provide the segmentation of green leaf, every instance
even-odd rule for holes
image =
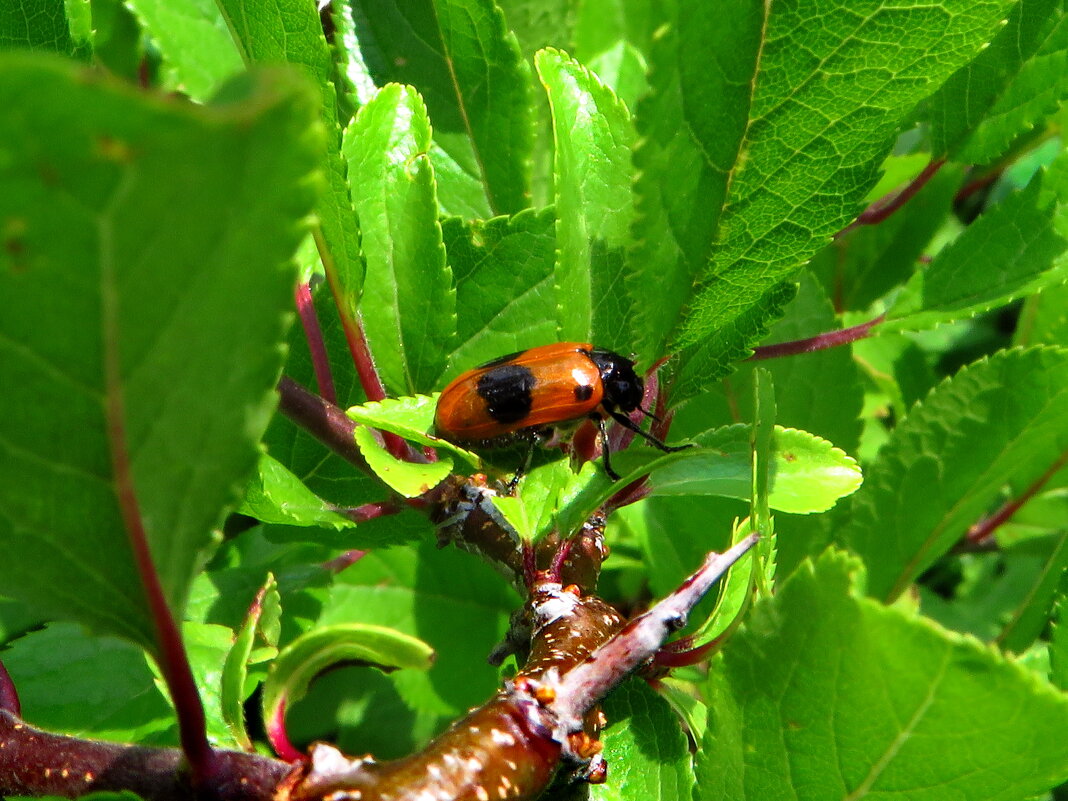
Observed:
[[[380,402],[372,402],[345,410],[348,416],[361,424],[393,433],[419,444],[447,450],[460,456],[478,470],[483,464],[479,455],[427,433],[434,429],[434,417],[438,395],[430,396],[416,396],[393,399],[388,398]]]
[[[223,706],[224,666],[227,655],[231,652],[234,644],[234,632],[226,626],[185,621],[182,632],[186,655],[192,668],[200,699],[205,713],[208,739],[214,748],[239,749],[243,744],[229,724]],[[157,671],[157,685],[164,692],[167,685]]]
[[[633,108],[649,88],[647,77],[648,67],[644,54],[630,42],[620,40],[611,48],[590,59],[588,63],[589,69],[597,75],[603,83],[611,89],[628,108]]]
[[[166,84],[170,89],[182,92],[202,103],[210,98],[225,81],[244,70],[244,64],[215,0],[130,0],[129,5],[158,48],[168,74]]]
[[[654,4],[650,29],[658,29],[650,55],[650,93],[639,104],[634,115],[640,142],[634,157],[638,177],[635,186],[635,246],[629,261],[628,290],[637,299],[655,291],[655,302],[638,303],[634,323],[642,363],[650,363],[662,354],[680,324],[695,283],[707,267],[731,175],[747,130],[754,83],[758,69],[768,6],[746,2],[681,4],[675,0]]]
[[[506,30],[503,13],[491,0],[391,0],[387,2],[357,2],[356,33],[376,84],[394,82],[413,85],[425,100],[436,133],[435,140],[458,164],[471,164],[480,176],[493,214],[514,213],[528,205],[532,129],[529,68],[523,60],[515,36]]]
[[[570,43],[577,9],[582,4],[577,0],[500,0],[498,4],[504,13],[507,20],[508,28],[516,35],[525,56],[532,56],[538,50],[547,46],[565,48]]]
[[[836,307],[842,310],[867,311],[872,304],[913,275],[935,236],[946,223],[956,194],[961,187],[964,170],[960,165],[945,164],[907,203],[877,225],[861,225],[847,231],[817,253],[808,269],[820,277],[828,295],[834,298]],[[916,154],[922,161],[917,165],[913,156],[892,157],[883,164],[884,177],[897,175],[897,182],[884,187],[877,197],[903,190],[928,164],[929,154]]]
[[[702,342],[683,349],[673,361],[678,366],[670,382],[670,396],[673,402],[679,403],[709,390],[716,381],[730,374],[736,362],[752,355],[751,346],[766,337],[774,321],[782,315],[785,308],[796,296],[797,284],[785,281],[772,287],[729,326],[717,331]]]
[[[1029,297],[1021,314],[1021,319],[1016,331],[1014,344],[1026,346],[1046,344],[1068,346],[1068,286],[1047,288],[1040,295]]]
[[[781,425],[806,431],[824,438],[849,454],[856,450],[861,430],[860,415],[864,399],[860,369],[847,348],[825,349],[792,357],[745,362],[713,392],[689,403],[679,410],[672,429],[680,433],[692,430],[690,421],[705,421],[704,428],[734,419],[748,420],[753,417],[752,392],[752,372],[758,367],[770,373],[775,385],[776,422]],[[841,327],[830,300],[810,272],[801,273],[797,295],[785,310],[785,316],[771,328],[766,341],[770,343],[789,342],[836,330]]]
[[[325,185],[321,187],[316,209],[326,250],[322,258],[336,270],[344,303],[348,304],[348,312],[355,317],[364,277],[364,265],[361,257],[359,224],[352,207],[344,163],[340,151],[342,127],[346,121],[340,114],[333,59],[323,33],[315,5],[284,0],[267,0],[250,4],[240,0],[216,0],[244,60],[250,64],[291,64],[311,78],[319,91],[321,118],[326,128],[325,149],[319,153],[327,175]]]
[[[251,689],[247,687],[248,671],[256,635],[263,628],[267,629],[263,637],[273,645],[277,644],[279,619],[281,608],[277,582],[272,574],[268,574],[267,580],[254,600],[244,621],[237,632],[232,646],[225,659],[220,684],[220,704],[222,716],[237,746],[246,751],[253,751],[253,746],[246,729],[244,718],[244,704]],[[273,646],[270,655],[275,656]]]
[[[754,549],[752,558],[744,558],[732,565],[720,583],[717,599],[712,611],[707,618],[692,634],[692,647],[697,648],[714,641],[733,627],[737,626],[753,595],[754,583],[758,581],[769,586],[774,577],[775,562],[773,549],[770,558],[766,558]],[[733,546],[755,531],[748,520],[735,525],[729,544]],[[770,532],[762,535],[762,540],[758,547],[772,548],[775,542]],[[766,574],[761,578],[759,572],[762,568]]]
[[[355,524],[352,520],[337,512],[334,506],[316,495],[295,475],[279,462],[266,454],[261,454],[256,473],[245,490],[245,495],[238,509],[240,513],[254,517],[262,522],[303,526],[328,526],[336,530],[352,528]]]
[[[952,243],[940,251],[927,269],[913,275],[887,313],[887,321],[876,330],[920,329],[979,313],[1064,282],[1068,276],[1068,259],[1063,258],[1068,243],[1053,227],[1056,210],[1055,199],[1042,192],[1041,180],[1034,180],[1024,190],[1007,198],[970,226]]]
[[[265,720],[274,720],[280,706],[290,706],[302,697],[315,677],[332,667],[343,663],[360,662],[385,670],[406,669],[425,671],[429,669],[434,659],[434,650],[421,640],[387,627],[358,623],[347,623],[320,627],[299,637],[282,649],[273,663],[264,686],[262,706]]]
[[[1005,153],[1017,138],[1029,132],[1068,95],[1068,21],[1061,0],[1023,0],[1013,7],[1003,28],[974,60],[951,77],[932,100],[930,112],[932,146],[935,153],[949,155],[961,163],[990,164]]]
[[[654,597],[662,597],[675,590],[701,563],[705,555],[712,550],[721,552],[730,546],[733,533],[747,513],[747,503],[736,499],[711,496],[648,497],[643,503],[623,508],[616,513],[616,518],[624,521],[627,530],[639,546],[642,569]],[[690,617],[696,622],[712,612],[716,598],[704,600]],[[604,566],[609,567],[617,560],[614,555]]]
[[[866,561],[870,591],[874,597],[891,600],[899,596],[928,567],[943,554],[997,501],[1002,487],[1010,480],[1026,485],[1038,478],[1068,449],[1068,351],[1052,348],[1006,351],[969,366],[937,387],[897,428],[867,472],[865,486],[853,500],[853,515],[839,536]]]
[[[365,426],[359,426],[355,433],[356,442],[362,455],[375,475],[392,489],[406,497],[414,497],[424,494],[445,479],[452,471],[453,464],[451,459],[443,458],[436,462],[418,463],[403,461],[395,457],[376,439],[372,430]]]
[[[1056,536],[1049,537],[1051,546],[1040,563],[1039,569],[1034,571],[1028,576],[1027,593],[1011,611],[1010,617],[996,640],[1004,650],[1021,653],[1031,646],[1042,633],[1050,617],[1055,596],[1068,568],[1068,533],[1063,532]]]
[[[753,377],[754,415],[750,430],[750,438],[752,469],[752,478],[750,520],[755,532],[765,536],[770,534],[770,517],[768,497],[771,447],[775,433],[776,409],[774,384],[768,371],[759,367],[754,370]]]
[[[95,637],[80,626],[70,623],[52,623],[10,643],[3,653],[3,663],[17,688],[24,718],[35,725],[52,732],[111,741],[164,745],[177,744],[173,710],[156,684],[143,652],[131,643],[111,637]]]
[[[376,366],[387,387],[397,395],[430,391],[443,371],[448,349],[456,327],[455,299],[438,221],[433,171],[427,153],[431,134],[425,108],[415,89],[392,84],[383,88],[361,109],[345,133],[342,152],[347,164],[355,209],[360,218],[368,270],[360,306],[367,338],[374,354]]]
[[[558,302],[559,338],[566,341],[590,341],[610,347],[622,347],[628,343],[631,301],[623,286],[625,272],[624,257],[633,218],[631,183],[631,151],[636,135],[626,107],[589,71],[562,52],[544,49],[535,57],[535,64],[548,96],[552,112],[555,148],[554,181],[558,252],[556,274]]]
[[[828,551],[814,564],[803,565],[774,596],[757,604],[743,629],[731,639],[713,665],[706,695],[711,699],[708,730],[697,756],[697,799],[906,798],[921,801],[947,798],[1007,801],[1039,795],[1068,777],[1068,700],[1033,673],[970,638],[945,631],[898,608],[887,608],[852,591],[857,565],[839,552]],[[981,743],[981,758],[970,744]]]
[[[440,549],[428,537],[415,548],[394,548],[370,553],[338,576],[323,604],[317,626],[354,622],[385,625],[425,641],[437,652],[437,660],[428,672],[401,671],[390,677],[410,709],[439,716],[437,722],[439,729],[474,705],[483,702],[499,688],[498,671],[484,659],[507,630],[509,615],[520,599],[490,566],[454,548]]]
[[[526,210],[514,216],[466,223],[456,219],[444,220],[442,226],[449,265],[456,279],[457,346],[451,356],[445,378],[454,378],[459,373],[504,354],[557,340],[557,300],[554,287],[555,240],[553,209],[539,211]]]
[[[612,483],[597,465],[589,463],[560,494],[556,525],[563,531],[572,531],[604,504],[621,486],[648,475],[650,494],[656,496],[712,495],[749,500],[752,492],[752,453],[749,436],[750,426],[739,424],[707,432],[695,438],[698,447],[671,454],[654,453],[648,448],[632,448],[613,456],[613,464],[622,476],[622,482]],[[772,443],[769,504],[772,509],[793,514],[806,514],[825,511],[860,486],[862,475],[855,461],[828,442],[805,432],[776,427]]]
[[[806,432],[776,426],[771,445],[769,506],[773,509],[795,515],[826,511],[840,499],[853,493],[861,484],[861,472],[855,461],[827,441]],[[752,455],[749,439],[750,426],[739,424],[709,432],[696,438],[701,448],[687,450],[661,461],[663,466],[654,467],[650,475],[650,485],[656,495],[712,494],[750,500],[752,485]]]
[[[1062,590],[1054,610],[1052,630],[1050,642],[1051,681],[1063,691],[1068,692],[1068,596]]]
[[[609,764],[609,780],[602,784],[590,786],[589,797],[598,801],[674,801],[689,798],[694,779],[686,737],[669,705],[641,680],[631,679],[614,691],[605,702],[603,709],[609,723],[603,735],[604,755]]]
[[[305,88],[286,75],[267,72],[232,89],[246,100],[207,109],[165,102],[28,55],[0,59],[0,102],[24,111],[0,118],[0,223],[7,245],[0,254],[0,383],[5,389],[0,405],[0,550],[0,587],[50,616],[79,620],[95,630],[131,638],[154,650],[156,633],[143,593],[121,510],[112,454],[129,459],[133,495],[164,590],[176,614],[181,615],[186,590],[225,507],[232,503],[258,458],[257,442],[272,413],[294,275],[287,262],[298,244],[311,201],[309,177],[315,160],[314,111]]]
[[[877,165],[890,151],[898,128],[914,105],[979,52],[996,30],[1008,5],[1002,0],[944,0],[934,5],[925,2],[891,3],[870,0],[861,7],[851,0],[822,3],[818,9],[771,6],[760,44],[759,68],[755,80],[744,85],[756,87],[743,139],[735,145],[734,130],[731,135],[730,181],[709,266],[697,275],[702,280],[692,298],[689,313],[674,338],[678,345],[690,345],[733,324],[774,285],[785,279],[855,216],[860,202],[877,178]],[[720,20],[725,12],[718,7],[705,13]],[[693,25],[693,13],[687,13],[687,26]],[[690,58],[706,60],[700,50]]]
[[[12,0],[0,6],[0,51],[19,49],[49,51],[77,58],[86,58],[90,52],[87,31],[83,31],[75,14],[68,17],[68,6],[75,5],[64,0]]]

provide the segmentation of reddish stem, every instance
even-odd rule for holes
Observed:
[[[386,398],[386,392],[376,368],[360,321],[350,310],[329,249],[317,234],[316,242],[324,268],[325,273],[343,329],[352,360],[365,395],[369,401],[380,401]],[[383,441],[389,453],[398,459],[412,461],[413,452],[404,439],[389,432],[383,432]]]
[[[883,222],[902,207],[923,188],[926,183],[938,172],[945,163],[945,159],[936,159],[929,162],[921,172],[907,185],[901,190],[892,192],[875,201],[857,217],[857,219],[838,234],[839,237],[856,227],[863,225],[873,225]]]
[[[209,788],[215,772],[215,754],[207,739],[205,713],[177,625],[168,605],[160,579],[152,558],[136,492],[126,439],[124,399],[124,380],[119,350],[118,300],[115,288],[116,278],[110,270],[102,277],[102,329],[104,344],[105,421],[113,475],[113,487],[131,552],[155,630],[155,656],[175,707],[181,745],[189,764],[193,783],[196,788]]]
[[[670,668],[689,666],[704,661],[719,641],[718,637],[696,648],[692,647],[692,638],[686,638],[673,643],[668,643],[659,650],[654,657],[654,663],[659,666]],[[678,647],[686,641],[686,646]]]
[[[326,346],[314,305],[309,284],[300,281],[295,288],[295,303],[309,349],[319,393],[325,399],[332,403],[337,403],[336,391],[331,372]]]
[[[2,662],[0,662],[0,710],[9,712],[17,717],[21,717],[21,709],[17,689],[11,677]]]
[[[354,564],[367,555],[370,551],[352,549],[324,563],[323,568],[328,571],[334,573],[338,573]]]
[[[957,193],[954,198],[954,202],[958,203],[966,199],[976,192],[981,190],[995,181],[1002,175],[1002,169],[999,168],[966,183]]]
[[[129,791],[152,801],[187,801],[195,796],[184,779],[182,753],[176,749],[150,748],[80,739],[37,730],[5,711],[0,712],[0,794],[23,796],[59,796],[71,798],[97,791]],[[261,801],[272,798],[278,785],[292,769],[288,764],[259,755],[221,750],[217,755],[218,781],[206,789],[203,797],[223,801]]]
[[[872,328],[884,321],[885,313],[871,320],[855,326],[825,333],[809,338],[771,345],[756,347],[748,360],[759,360],[808,353],[848,344],[868,337]]]
[[[285,716],[286,702],[283,697],[276,707],[271,717],[266,723],[266,735],[273,749],[280,758],[291,763],[297,762],[303,759],[303,753],[292,744],[288,737],[285,726]]]
[[[1043,474],[1017,497],[1007,502],[992,516],[982,519],[971,527],[966,535],[966,540],[973,545],[981,545],[989,541],[1000,526],[1008,521],[1023,505],[1037,494],[1041,489],[1068,461],[1068,450],[1060,455]]]
[[[402,508],[393,500],[368,503],[360,506],[347,509],[338,509],[337,511],[357,523],[365,522],[377,518],[392,515],[398,513]]]
[[[369,473],[369,469],[355,442],[354,432],[357,424],[345,414],[344,410],[312,393],[286,376],[282,376],[277,387],[280,397],[279,410],[338,455]]]

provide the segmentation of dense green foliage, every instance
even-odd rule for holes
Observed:
[[[496,689],[503,673],[485,662],[519,597],[473,554],[435,547],[435,529],[416,509],[364,520],[361,505],[419,496],[449,473],[495,468],[478,454],[430,440],[434,393],[463,370],[504,353],[557,340],[590,341],[651,363],[670,356],[658,379],[674,418],[668,439],[698,446],[672,455],[636,445],[612,457],[625,481],[648,476],[648,497],[612,515],[600,594],[631,609],[663,594],[750,523],[765,533],[756,570],[736,571],[693,623],[705,637],[728,632],[708,670],[681,669],[656,692],[634,679],[607,701],[609,782],[590,791],[601,799],[860,799],[1028,799],[1068,782],[1068,215],[1068,4],[1062,0],[799,0],[793,4],[744,0],[336,0],[321,16],[305,0],[8,0],[0,14],[0,643],[29,723],[55,731],[146,744],[176,743],[173,710],[153,665],[162,645],[136,566],[125,486],[131,486],[163,590],[181,625],[215,745],[242,749],[264,737],[256,712],[290,698],[289,737],[300,745],[324,737],[351,753],[407,754]],[[279,374],[315,389],[314,358],[292,310],[296,282],[312,285],[339,403],[356,421],[440,450],[437,463],[406,462],[362,425],[356,439],[370,470],[361,472],[273,410]],[[545,453],[500,513],[525,537],[573,531],[618,490],[595,463],[578,468]],[[746,363],[754,349],[874,322],[833,348]],[[359,320],[387,398],[379,401],[354,367],[343,321]],[[347,666],[309,682],[322,667],[358,658],[399,671]]]

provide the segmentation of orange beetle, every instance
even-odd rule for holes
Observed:
[[[473,443],[488,446],[501,445],[518,438],[528,438],[532,444],[536,434],[556,425],[586,418],[597,421],[606,471],[614,481],[620,478],[611,468],[605,418],[610,417],[664,451],[673,452],[689,446],[672,447],[640,429],[626,414],[640,408],[644,384],[635,371],[633,362],[613,352],[584,343],[567,342],[537,347],[498,358],[460,375],[444,389],[437,403],[435,425],[438,436],[458,444]]]

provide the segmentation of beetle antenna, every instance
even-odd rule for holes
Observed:
[[[652,412],[644,408],[639,406],[638,409],[640,411],[646,416],[651,418],[657,422],[662,422],[661,418]]]
[[[615,421],[624,427],[641,436],[656,447],[665,452],[677,452],[693,446],[693,443],[689,443],[679,446],[670,446],[665,443],[653,435],[644,431],[627,416],[619,412],[613,411],[609,412]]]

